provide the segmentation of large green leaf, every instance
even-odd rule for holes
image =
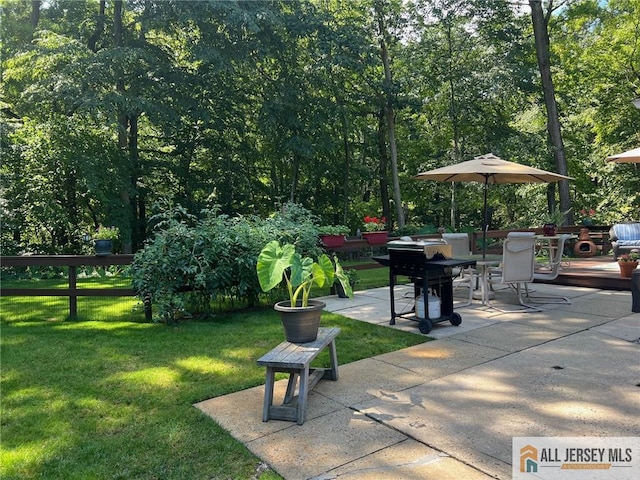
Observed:
[[[302,258],[299,253],[294,253],[290,266],[290,283],[295,288],[309,281],[312,281],[313,269],[314,261],[308,257]]]
[[[332,285],[334,278],[334,266],[330,259],[327,255],[324,254],[319,257],[318,262],[314,266],[314,278],[315,282],[318,286],[322,288],[325,284]]]
[[[256,268],[259,282],[261,287],[265,292],[274,288],[282,282],[285,271],[292,263],[296,254],[295,249],[292,245],[288,244],[283,247],[281,247],[278,241],[275,240],[268,243],[263,249],[259,255]]]

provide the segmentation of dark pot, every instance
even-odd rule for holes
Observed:
[[[291,308],[291,301],[285,301],[279,302],[274,305],[274,309],[280,312],[281,319],[283,326],[286,340],[293,343],[305,343],[314,341],[317,337],[322,311],[326,306],[324,302],[317,300],[309,300],[309,305],[305,307],[296,306]]]
[[[543,234],[546,236],[555,236],[557,233],[557,226],[554,224],[549,223],[543,225]]]
[[[339,298],[349,298],[344,289],[341,283],[342,282],[336,281],[333,286],[332,288]],[[350,283],[350,284],[353,289],[354,284]]]
[[[339,298],[348,298],[341,283],[339,282],[337,282],[333,285],[335,285],[336,292]]]
[[[98,240],[94,240],[95,252],[96,256],[107,256],[112,253],[113,245],[113,241],[109,239],[100,239]]]

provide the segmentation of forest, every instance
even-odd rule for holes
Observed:
[[[637,165],[605,162],[606,156],[640,146],[640,110],[632,102],[640,97],[640,0],[308,0],[304,1],[2,0],[1,167],[2,253],[81,253],[83,238],[105,225],[119,228],[124,253],[138,251],[150,234],[150,220],[158,213],[179,209],[192,216],[213,208],[228,216],[269,216],[286,202],[296,202],[315,213],[323,225],[347,225],[354,235],[366,216],[385,217],[389,231],[438,227],[466,231],[482,229],[482,185],[415,180],[416,174],[491,152],[504,159],[571,176],[573,180],[556,184],[500,184],[490,188],[491,228],[539,227],[553,210],[569,211],[566,223],[578,223],[585,218],[602,225],[640,217],[640,172]]]

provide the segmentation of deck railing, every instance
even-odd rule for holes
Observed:
[[[603,253],[608,252],[611,248],[611,244],[609,240],[609,234],[610,226],[563,226],[558,229],[558,234],[568,234],[579,235],[582,228],[588,228],[590,237]],[[489,230],[486,232],[487,246],[486,252],[493,254],[502,254],[502,242],[511,231],[532,231],[539,235],[543,235],[543,228],[536,229],[498,230]],[[483,236],[482,231],[476,231],[471,234],[471,241],[473,254],[482,253],[482,242]],[[573,240],[566,243],[568,248],[572,248],[576,240]]]
[[[559,228],[558,233],[567,234],[573,234],[577,236],[582,228],[588,228],[591,238],[604,253],[608,252],[611,248],[609,237],[609,232],[610,226],[605,225],[601,226],[563,226]],[[348,237],[343,246],[330,249],[332,251],[351,257],[360,252],[365,252],[372,247],[363,239]],[[507,238],[508,233],[515,230],[490,230],[486,231],[487,247],[486,252],[492,254],[502,254],[502,241]],[[476,231],[469,234],[470,238],[470,248],[473,254],[478,254],[482,252],[482,244],[483,236],[482,231]],[[441,239],[441,235],[437,233],[433,234],[421,235],[410,235],[415,240]],[[516,231],[528,231],[543,235],[542,227],[537,229],[519,229]],[[576,240],[567,242],[567,247],[571,248]],[[356,267],[350,267],[358,269],[370,267],[367,265],[361,265]],[[389,237],[388,241],[397,239],[400,237]],[[372,263],[371,266],[379,266],[379,264]],[[385,245],[381,245],[376,248],[383,248]]]

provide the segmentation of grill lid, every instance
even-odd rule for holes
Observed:
[[[447,258],[452,258],[452,250],[451,245],[447,244],[444,240],[436,239],[431,240],[410,241],[400,240],[394,240],[387,243],[387,249],[390,251],[394,250],[399,251],[410,251],[421,252],[425,255],[427,259],[431,259],[437,252]]]

